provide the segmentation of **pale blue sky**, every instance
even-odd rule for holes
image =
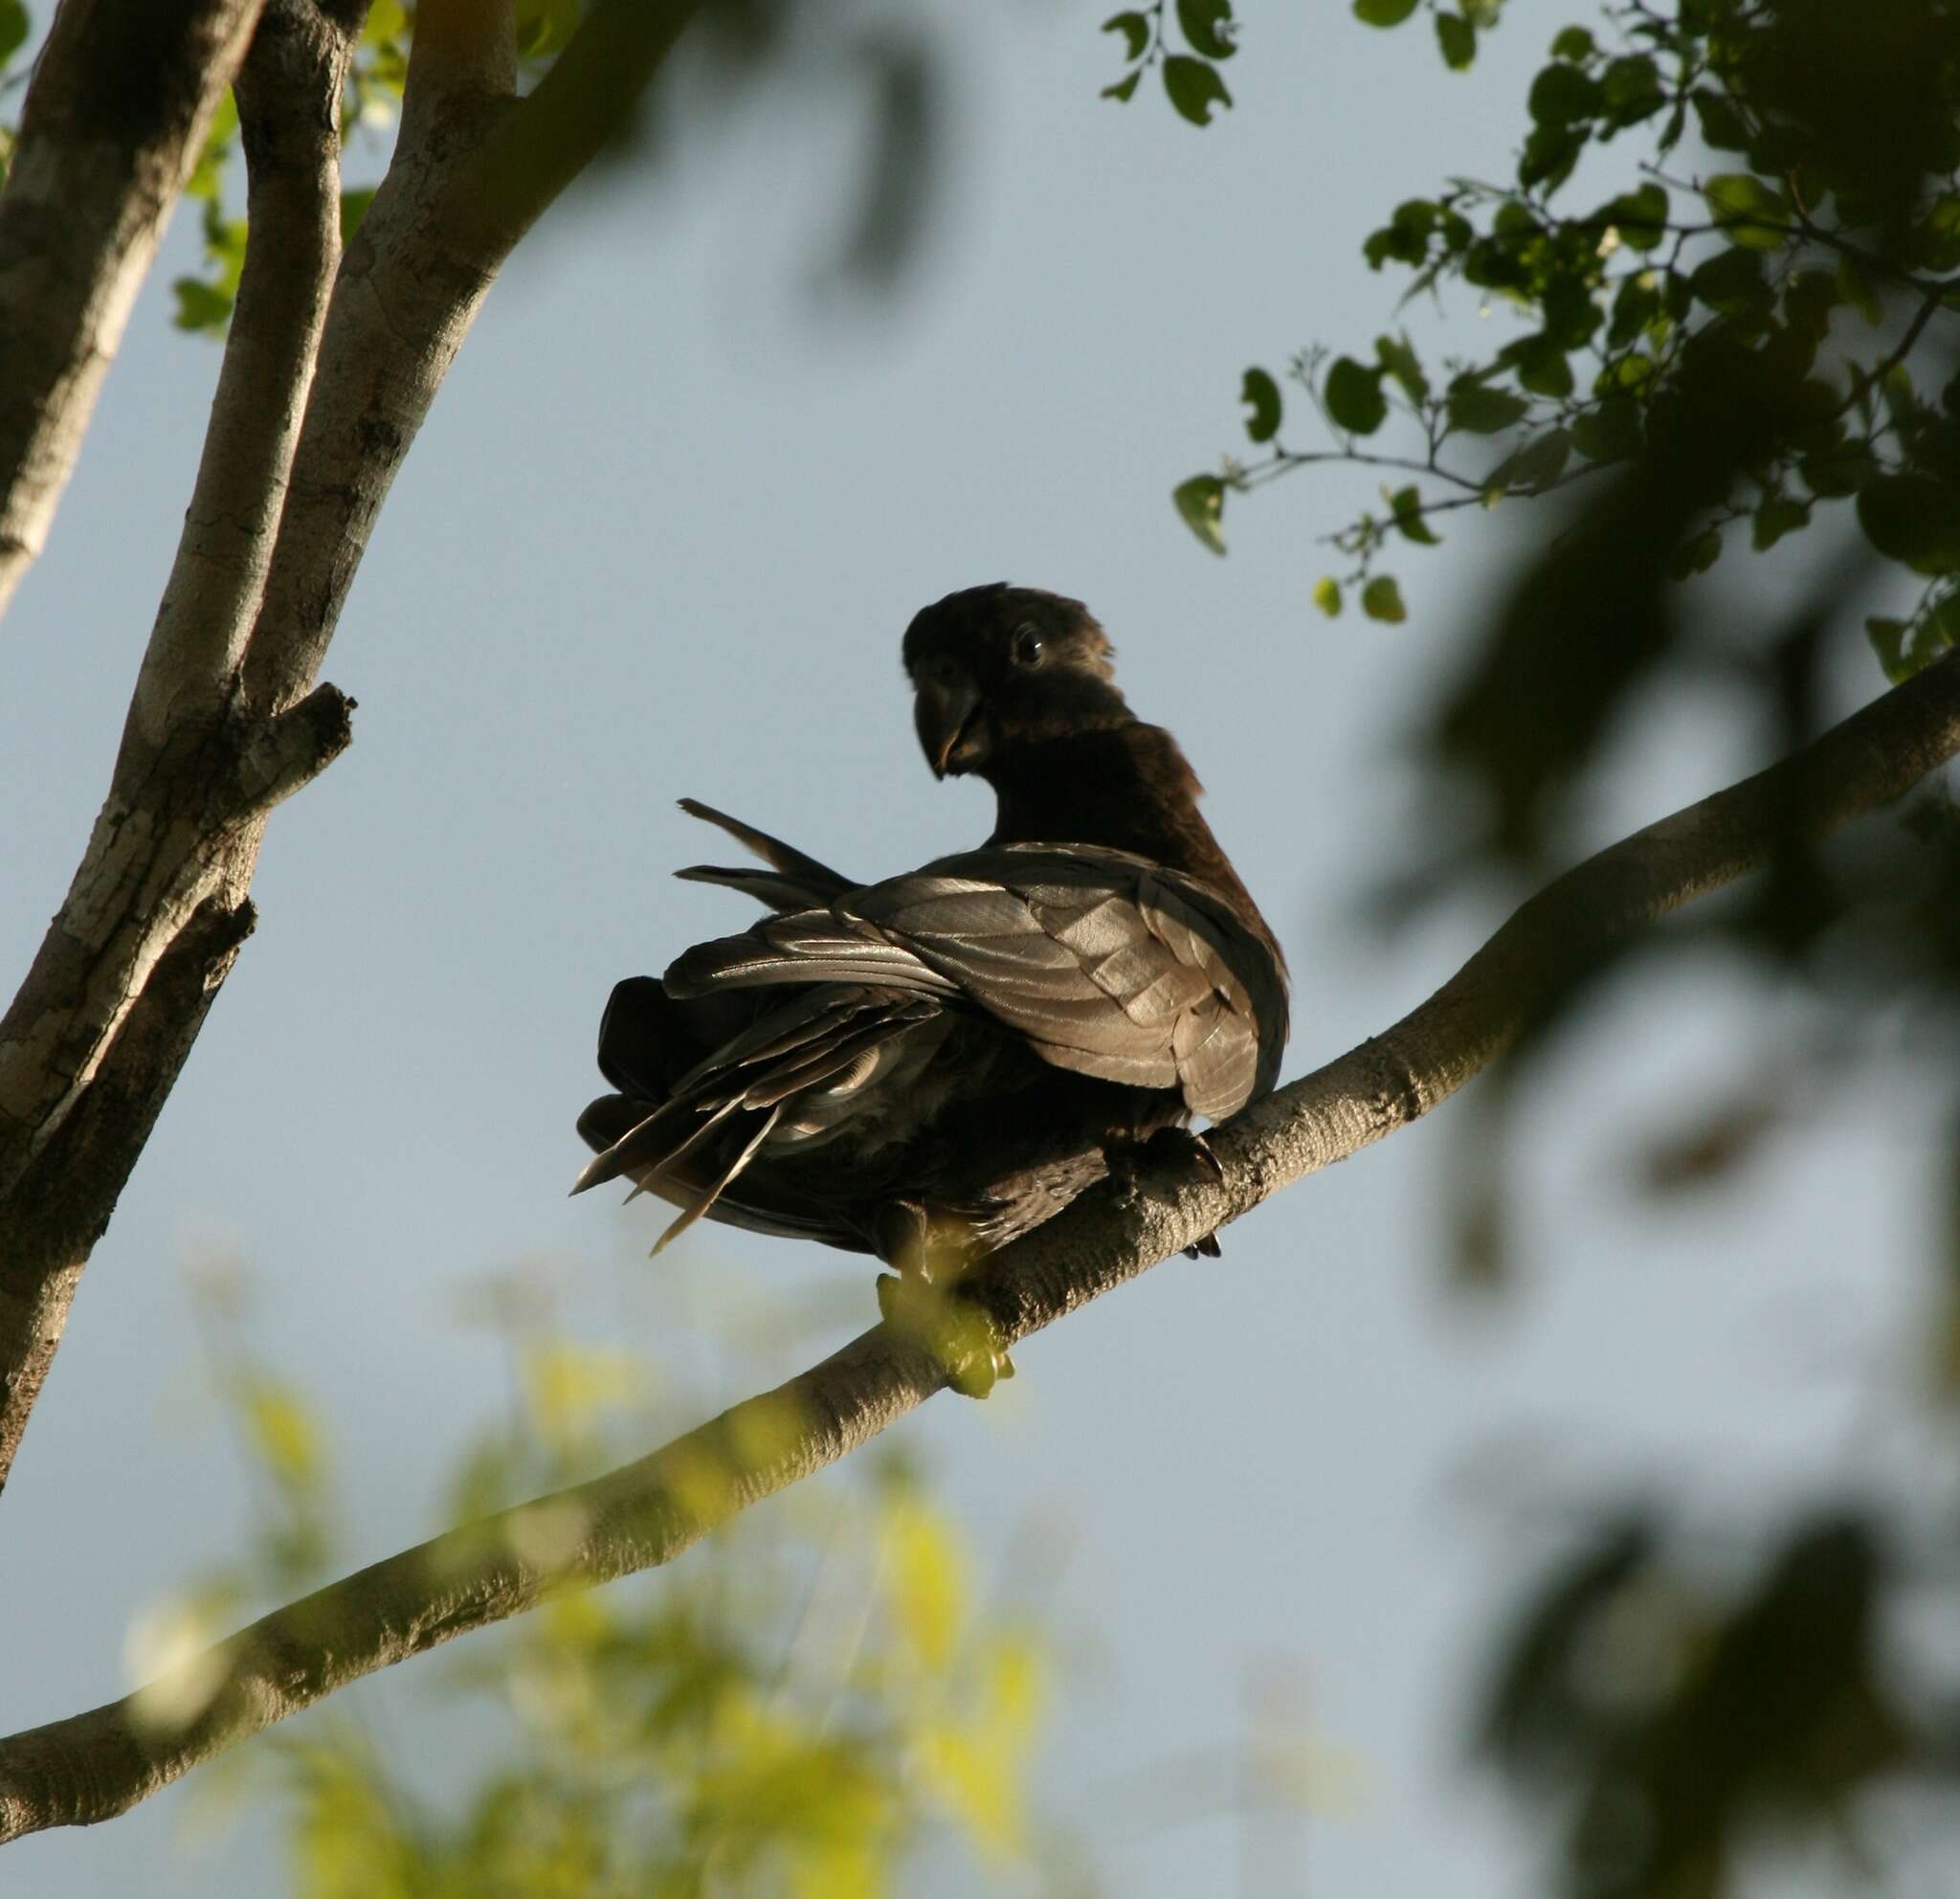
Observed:
[[[537,1257],[564,1275],[582,1324],[621,1308],[607,1289],[622,1224],[650,1239],[656,1216],[567,1199],[598,1011],[612,981],[747,919],[739,899],[668,880],[705,841],[673,800],[700,795],[869,877],[976,839],[989,821],[978,787],[934,787],[916,753],[896,654],[910,613],[951,588],[1005,577],[1084,596],[1111,630],[1132,704],[1175,727],[1210,789],[1209,814],[1284,941],[1297,983],[1290,1077],[1389,1023],[1452,971],[1496,918],[1458,907],[1385,941],[1357,913],[1371,879],[1416,854],[1429,825],[1399,739],[1472,633],[1504,523],[1463,523],[1443,551],[1401,562],[1410,620],[1327,624],[1308,605],[1323,533],[1374,493],[1365,478],[1306,477],[1234,511],[1230,560],[1214,561],[1173,521],[1168,489],[1233,442],[1240,369],[1384,328],[1397,285],[1366,272],[1358,245],[1380,213],[1452,170],[1503,168],[1529,74],[1570,10],[1517,0],[1474,77],[1448,76],[1418,34],[1374,34],[1338,7],[1249,6],[1233,111],[1201,136],[1157,102],[1100,103],[1116,49],[1079,5],[934,9],[950,52],[953,155],[919,268],[889,304],[801,294],[854,177],[843,126],[777,100],[657,178],[562,207],[495,291],[385,511],[325,671],[360,701],[355,749],[274,819],[255,892],[263,916],[82,1285],[65,1347],[5,1501],[0,1717],[23,1727],[121,1693],[123,1629],[146,1602],[235,1544],[240,1480],[199,1381],[183,1261],[201,1246],[235,1246],[261,1282],[261,1346],[300,1376],[330,1422],[366,1561],[422,1534],[453,1451],[504,1398],[501,1353],[454,1314],[469,1275]],[[1556,1086],[1528,1111],[1518,1294],[1486,1311],[1446,1293],[1442,1174],[1475,1096],[1233,1227],[1221,1263],[1172,1262],[1021,1350],[1020,1377],[985,1407],[942,1398],[906,1425],[988,1562],[1032,1511],[1075,1532],[1056,1615],[1101,1644],[1052,1730],[1047,1792],[1132,1899],[1235,1891],[1233,1821],[1142,1831],[1118,1795],[1128,1776],[1243,1733],[1252,1686],[1282,1672],[1305,1682],[1319,1736],[1359,1763],[1363,1798],[1304,1826],[1298,1893],[1486,1899],[1525,1889],[1531,1843],[1463,1761],[1464,1712],[1493,1618],[1551,1547],[1526,1525],[1641,1475],[1682,1477],[1712,1513],[1876,1460],[1868,1383],[1911,1311],[1920,1169],[1907,1105],[1826,1103],[1742,1193],[1654,1209],[1630,1187],[1632,1135],[1717,1094],[1742,1054],[1793,1033],[1803,1009],[1713,958],[1691,985],[1639,979],[1557,1059]],[[52,544],[0,640],[0,802],[7,832],[0,965],[23,969],[87,833],[182,509],[217,351],[167,329],[166,282],[191,251],[182,218],[124,345]],[[264,1890],[263,1841],[180,1848],[181,1788],[105,1828],[39,1838],[0,1854],[0,1893],[84,1898]],[[1597,839],[1713,788],[1751,761],[1748,734],[1659,701],[1627,732],[1597,799]],[[739,1261],[742,1285],[833,1291],[841,1339],[873,1316],[869,1269],[842,1256],[702,1227],[679,1270]],[[657,1359],[687,1346],[643,1329],[628,1341]],[[1475,350],[1474,314],[1458,310],[1445,345]]]

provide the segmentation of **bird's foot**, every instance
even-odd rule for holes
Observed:
[[[978,1303],[959,1296],[957,1285],[947,1287],[911,1274],[880,1275],[876,1284],[881,1316],[894,1331],[927,1348],[945,1367],[951,1388],[969,1397],[985,1398],[998,1380],[1013,1376],[1015,1368],[1002,1345],[991,1318]]]
[[[1202,1178],[1222,1185],[1225,1172],[1204,1134],[1174,1125],[1157,1128],[1146,1140],[1104,1143],[1103,1152],[1108,1173],[1115,1184],[1118,1206],[1126,1211],[1138,1202],[1144,1176],[1154,1173],[1171,1181]],[[1219,1258],[1222,1252],[1215,1234],[1209,1234],[1183,1251],[1186,1258]]]

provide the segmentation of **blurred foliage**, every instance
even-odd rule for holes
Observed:
[[[1503,317],[1470,358],[1438,357],[1399,325],[1346,351],[1320,346],[1242,376],[1243,428],[1258,454],[1177,484],[1175,509],[1205,546],[1223,554],[1227,502],[1315,463],[1381,470],[1380,503],[1326,536],[1344,563],[1311,591],[1320,611],[1399,622],[1410,611],[1386,557],[1437,546],[1452,514],[1559,495],[1510,580],[1481,609],[1416,733],[1431,834],[1385,905],[1392,920],[1442,895],[1526,889],[1576,852],[1618,737],[1654,702],[1715,705],[1759,757],[1791,754],[1833,722],[1859,658],[1899,682],[1949,651],[1960,622],[1960,0],[1616,0],[1550,38],[1507,177],[1460,177],[1395,208],[1364,245],[1369,267],[1406,274],[1407,296]],[[1721,952],[1721,968],[1750,972],[1800,1028],[1744,1056],[1742,1076],[1697,1075],[1718,1105],[1659,1132],[1623,1175],[1647,1195],[1704,1195],[1744,1176],[1793,1120],[1827,1114],[1856,1088],[1918,1102],[1936,1185],[1930,1217],[1906,1222],[1931,1281],[1890,1395],[1914,1442],[1910,1479],[1736,1501],[1716,1524],[1690,1508],[1688,1481],[1587,1500],[1592,1534],[1565,1546],[1496,1647],[1478,1726],[1479,1752],[1546,1828],[1555,1888],[1580,1899],[1707,1899],[1773,1888],[1795,1867],[1804,1891],[1882,1889],[1929,1848],[1949,1869],[1960,1793],[1960,1674],[1951,1639],[1960,1559],[1951,1481],[1960,1340],[1960,813],[1941,781],[1821,849],[1792,831],[1763,877],[1637,943],[1576,920],[1556,991],[1456,1128],[1455,1266],[1464,1287],[1508,1285],[1520,1104],[1615,980],[1639,970],[1647,1012],[1668,1007],[1655,969]],[[1490,18],[1428,8],[1448,66],[1469,68]],[[1414,17],[1415,0],[1356,0],[1361,20],[1386,30]],[[1766,564],[1740,586],[1697,578],[1735,556]]]
[[[1408,271],[1407,298],[1459,292],[1515,320],[1487,355],[1428,363],[1404,332],[1385,331],[1365,350],[1303,349],[1282,378],[1331,448],[1286,446],[1281,379],[1257,367],[1245,375],[1246,433],[1264,455],[1179,485],[1178,509],[1217,552],[1224,499],[1311,464],[1348,462],[1392,471],[1381,503],[1327,537],[1348,565],[1315,591],[1329,614],[1352,588],[1378,619],[1392,595],[1366,593],[1379,558],[1395,547],[1436,545],[1437,517],[1561,489],[1625,465],[1677,428],[1680,408],[1711,383],[1743,382],[1765,414],[1764,432],[1671,527],[1664,555],[1677,581],[1706,570],[1740,535],[1762,551],[1825,519],[1853,520],[1876,553],[1923,583],[1909,612],[1867,616],[1868,634],[1889,677],[1900,680],[1949,647],[1960,621],[1960,8],[1951,0],[1688,0],[1671,9],[1634,0],[1558,32],[1527,96],[1527,121],[1508,180],[1454,179],[1433,196],[1402,202],[1364,246],[1369,266]],[[1431,10],[1448,64],[1469,67],[1485,12]],[[1362,19],[1392,28],[1415,12],[1403,0],[1357,0]]]
[[[821,16],[792,0],[723,0],[689,36],[676,90],[687,103],[723,102],[730,92],[766,93],[773,81],[835,93],[864,127],[858,187],[836,194],[848,211],[816,273],[819,283],[889,291],[919,250],[940,168],[945,115],[945,64],[933,36],[887,3],[829,10]],[[341,118],[343,163],[352,180],[342,190],[343,240],[351,242],[385,173],[408,73],[414,8],[405,0],[372,0],[346,81]],[[222,338],[229,324],[245,254],[247,220],[229,214],[239,190],[236,110],[228,94],[187,190],[202,205],[202,270],[174,279],[177,327]],[[576,32],[587,0],[517,0],[521,90],[535,84]],[[643,102],[636,123],[623,131],[601,173],[617,170],[621,154],[646,164],[662,156],[662,138]],[[0,46],[5,40],[11,0],[0,0]]]
[[[964,1539],[913,1468],[890,1455],[854,1459],[842,1471],[724,1528],[679,1564],[598,1590],[562,1591],[530,1615],[460,1644],[428,1683],[461,1734],[439,1784],[340,1703],[228,1757],[203,1786],[205,1822],[269,1803],[287,1841],[295,1899],[693,1899],[706,1894],[856,1899],[916,1889],[964,1861],[990,1890],[1078,1890],[1070,1843],[1037,1815],[1030,1778],[1051,1676],[1050,1643],[1027,1597],[990,1602]],[[248,1344],[241,1276],[223,1266],[198,1275],[212,1381],[239,1440],[255,1495],[246,1552],[153,1608],[131,1632],[128,1659],[151,1718],[171,1725],[193,1715],[217,1684],[198,1672],[198,1657],[238,1619],[319,1586],[346,1565],[342,1508],[321,1421],[296,1386],[257,1360]],[[536,1285],[518,1277],[494,1285],[479,1305],[502,1334],[512,1370],[513,1414],[465,1452],[442,1504],[443,1520],[467,1522],[644,1453],[689,1402],[632,1352],[584,1343],[557,1330]]]

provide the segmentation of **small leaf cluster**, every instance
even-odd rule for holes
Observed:
[[[1475,62],[1479,34],[1497,25],[1503,0],[1460,0],[1456,7],[1447,7],[1431,0],[1428,9],[1440,56],[1450,71],[1465,71]],[[1364,23],[1383,30],[1400,26],[1417,12],[1418,0],[1352,0],[1352,11]]]
[[[1219,68],[1237,52],[1237,26],[1230,0],[1175,0],[1174,16],[1182,46],[1174,50],[1168,36],[1167,0],[1157,0],[1148,9],[1121,11],[1103,22],[1102,31],[1121,35],[1127,71],[1102,90],[1102,96],[1127,104],[1148,71],[1157,70],[1167,99],[1181,117],[1199,127],[1211,123],[1214,110],[1234,103]]]
[[[1526,126],[1509,181],[1455,180],[1433,197],[1405,200],[1365,242],[1368,263],[1409,273],[1409,296],[1465,288],[1515,330],[1477,359],[1427,365],[1405,336],[1380,337],[1370,354],[1305,351],[1292,369],[1334,446],[1282,445],[1279,381],[1264,369],[1247,372],[1248,436],[1266,458],[1181,484],[1179,511],[1220,552],[1225,495],[1327,459],[1395,468],[1416,479],[1383,489],[1385,503],[1328,538],[1354,565],[1315,591],[1323,609],[1336,612],[1344,586],[1373,580],[1371,561],[1390,538],[1424,543],[1412,528],[1449,509],[1545,492],[1637,458],[1672,426],[1690,387],[1728,389],[1771,419],[1728,483],[1685,522],[1668,557],[1679,579],[1711,568],[1744,521],[1751,547],[1766,551],[1836,508],[1854,515],[1871,550],[1926,583],[1909,616],[1873,619],[1871,637],[1890,676],[1903,677],[1953,643],[1960,608],[1960,385],[1950,359],[1960,336],[1960,0],[1876,0],[1854,18],[1816,0],[1687,0],[1672,15],[1646,4],[1608,5],[1597,25],[1561,29],[1528,91]],[[1577,192],[1583,160],[1630,134],[1648,153],[1632,183],[1602,196]],[[1396,0],[1360,0],[1363,18],[1391,26],[1414,11]]]

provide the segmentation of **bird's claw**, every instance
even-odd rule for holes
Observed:
[[[912,1275],[880,1275],[876,1284],[881,1316],[894,1331],[927,1348],[946,1369],[949,1385],[964,1396],[984,1399],[998,1380],[1014,1376],[1015,1368],[1001,1344],[991,1318],[980,1306],[951,1290]]]
[[[1102,1151],[1119,1211],[1131,1210],[1141,1198],[1141,1181],[1147,1172],[1159,1172],[1173,1178],[1203,1176],[1214,1184],[1224,1185],[1225,1171],[1204,1134],[1175,1125],[1158,1128],[1145,1140],[1106,1144]],[[1215,1234],[1209,1234],[1183,1250],[1186,1258],[1219,1258],[1222,1252]]]

